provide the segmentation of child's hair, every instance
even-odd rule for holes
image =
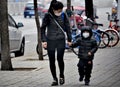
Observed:
[[[49,12],[53,15],[54,15],[53,9],[54,10],[63,9],[64,6],[62,2],[56,0],[52,0],[49,8],[48,11]]]

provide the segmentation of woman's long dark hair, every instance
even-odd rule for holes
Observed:
[[[62,2],[56,0],[52,0],[49,8],[48,11],[49,12],[53,15],[54,15],[53,9],[54,10],[63,9],[64,6]]]

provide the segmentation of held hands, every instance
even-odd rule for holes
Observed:
[[[67,42],[68,46],[72,46],[72,42]]]
[[[43,48],[47,48],[47,42],[43,42],[42,44]]]
[[[88,64],[92,64],[92,62],[90,61],[88,61]]]
[[[47,48],[47,42],[43,42],[42,44],[43,48]],[[70,47],[72,44],[71,42],[67,42],[67,43]]]

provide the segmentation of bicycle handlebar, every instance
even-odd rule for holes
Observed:
[[[94,21],[89,18],[85,19],[88,20],[90,22],[91,22],[92,25],[103,26],[103,24],[94,22]]]

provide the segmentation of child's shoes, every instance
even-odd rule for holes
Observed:
[[[79,81],[82,82],[84,77],[85,76],[80,76]]]
[[[85,82],[86,87],[87,86],[89,86],[89,82],[91,81],[87,80]]]

